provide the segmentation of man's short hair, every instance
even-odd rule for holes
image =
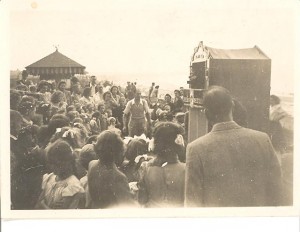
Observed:
[[[279,104],[280,104],[280,98],[279,97],[275,95],[271,95],[270,98],[271,99],[273,100],[276,105]]]
[[[215,116],[217,115],[222,116],[228,114],[232,109],[233,105],[233,101],[231,96],[228,90],[223,87],[219,86],[211,86],[206,92],[204,95],[203,104],[204,107],[208,112],[210,116]]]

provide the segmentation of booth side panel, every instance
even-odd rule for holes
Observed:
[[[208,128],[207,122],[204,111],[203,111],[199,108],[190,108],[189,111],[189,122],[188,129],[189,127],[188,134],[188,143],[189,143],[206,134],[207,132],[207,126]]]
[[[269,132],[269,107],[270,87],[271,65],[271,60],[225,60],[211,59],[209,66],[209,85],[217,85],[225,87],[232,93],[233,97],[241,103],[247,109],[248,125],[249,128],[266,132]]]

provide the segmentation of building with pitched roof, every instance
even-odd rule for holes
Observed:
[[[86,67],[69,58],[58,51],[56,47],[56,51],[26,67],[27,72],[32,75],[39,76],[40,76],[40,79],[47,79],[45,80],[52,79],[57,80],[62,79],[66,79],[77,74],[84,74],[85,70]]]

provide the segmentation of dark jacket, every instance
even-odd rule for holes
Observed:
[[[239,206],[274,206],[281,205],[281,196],[282,186],[280,165],[269,138],[267,134],[253,130],[244,128],[233,122],[221,123],[214,125],[211,132],[199,138],[188,145],[187,150],[185,197],[185,206],[190,207],[199,207],[208,206],[212,207]]]

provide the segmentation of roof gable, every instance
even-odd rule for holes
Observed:
[[[47,67],[51,68],[58,67],[79,67],[84,68],[86,67],[82,65],[69,58],[56,50],[56,51],[45,57],[26,67],[27,68],[38,68]]]

